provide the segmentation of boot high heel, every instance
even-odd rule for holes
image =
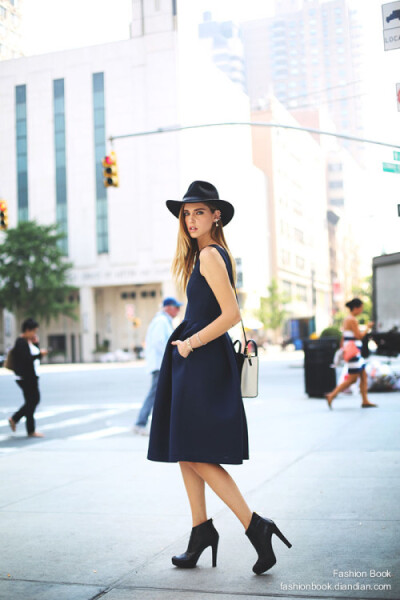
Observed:
[[[292,545],[281,532],[275,523],[270,519],[260,517],[257,513],[253,512],[252,518],[249,526],[245,533],[256,550],[258,555],[258,559],[253,567],[253,572],[259,575],[271,568],[276,563],[276,559],[271,542],[272,534],[276,534],[290,549]]]
[[[197,562],[200,556],[205,549],[210,546],[212,547],[212,566],[216,568],[217,558],[217,550],[219,538],[219,535],[212,522],[212,518],[192,528],[191,534],[186,552],[178,556],[172,556],[172,562],[175,566],[183,568],[192,568],[196,567]]]

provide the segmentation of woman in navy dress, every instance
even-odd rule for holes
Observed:
[[[235,294],[235,264],[224,237],[223,229],[233,217],[234,209],[231,203],[220,199],[216,188],[208,182],[194,181],[181,201],[166,200],[167,207],[179,221],[177,248],[172,268],[175,278],[186,293],[188,301],[184,318],[169,338],[161,365],[152,418],[147,459],[155,461],[179,462],[192,513],[192,529],[186,552],[171,559],[174,565],[185,568],[195,567],[203,549],[212,546],[212,565],[216,567],[216,560],[219,535],[206,511],[205,482],[218,495],[240,520],[249,539],[258,553],[258,559],[253,568],[254,573],[262,574],[277,562],[270,541],[274,532],[288,547],[292,547],[273,521],[252,512],[232,478],[220,464],[241,464],[249,458],[247,424],[241,393],[240,377],[236,363],[235,352],[228,330],[240,321],[240,313]]]

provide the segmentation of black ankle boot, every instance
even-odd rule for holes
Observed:
[[[272,567],[276,562],[276,558],[272,547],[271,538],[274,532],[289,548],[292,546],[290,543],[281,532],[273,521],[267,518],[260,517],[257,513],[253,512],[252,518],[249,526],[245,533],[256,550],[258,554],[258,559],[253,568],[253,572],[259,575]]]
[[[219,535],[212,522],[212,518],[197,526],[193,527],[191,533],[187,549],[185,553],[178,556],[172,557],[172,562],[175,566],[183,568],[194,568],[201,554],[208,546],[212,546],[212,566],[216,568],[218,540],[219,542]]]

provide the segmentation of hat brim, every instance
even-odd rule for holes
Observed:
[[[234,209],[233,205],[229,202],[224,200],[218,199],[213,200],[211,199],[191,198],[187,198],[183,200],[166,200],[166,205],[169,210],[175,217],[179,218],[180,211],[182,206],[187,203],[205,203],[205,204],[209,202],[215,205],[219,209],[221,210],[221,219],[223,226],[226,226],[232,219],[234,215]]]

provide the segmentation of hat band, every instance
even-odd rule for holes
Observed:
[[[193,196],[189,197],[184,197],[182,201],[183,202],[187,202],[185,201],[192,202],[197,201],[201,202],[214,201],[219,201],[219,199],[217,198],[204,198]]]

